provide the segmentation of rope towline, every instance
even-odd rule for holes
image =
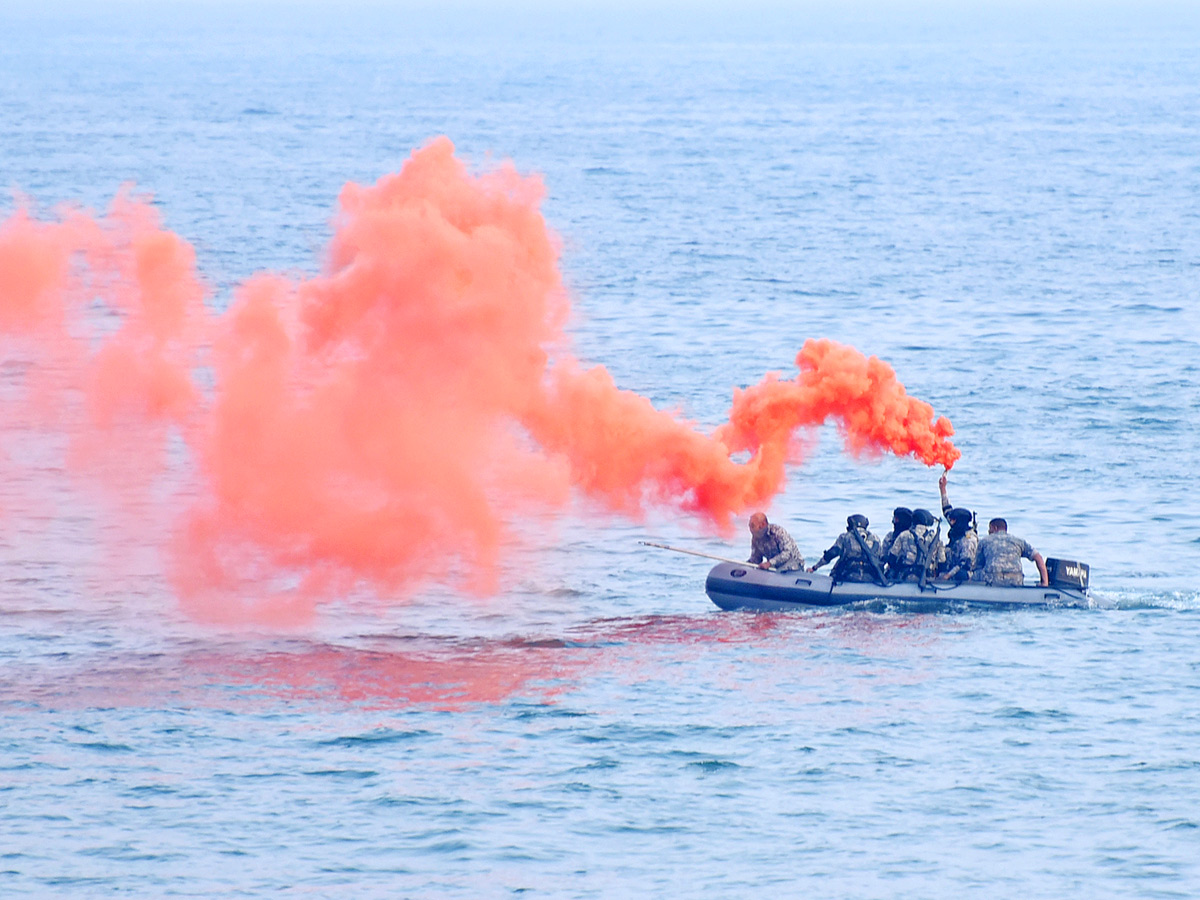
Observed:
[[[755,568],[756,566],[744,560],[737,560],[725,557],[693,550],[658,543],[643,541],[638,541],[640,545],[707,558],[750,568]]]

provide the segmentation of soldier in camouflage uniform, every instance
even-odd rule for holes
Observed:
[[[973,514],[965,508],[951,508],[946,515],[951,524],[948,534],[947,560],[946,567],[940,577],[949,580],[965,581],[970,577],[975,565],[979,540],[976,531],[972,526]]]
[[[912,521],[912,511],[904,507],[898,507],[894,509],[892,523],[893,529],[886,534],[881,543],[881,558],[886,559],[897,537],[911,527]]]
[[[896,538],[888,555],[889,574],[896,581],[920,581],[921,571],[919,563],[925,557],[926,578],[934,578],[946,560],[945,548],[934,527],[934,518],[928,510],[918,509],[913,512],[913,524],[910,530],[903,532]]]
[[[766,516],[760,512],[756,512],[749,519],[749,529],[752,536],[751,555],[748,562],[764,569],[771,568],[781,572],[804,570],[804,561],[794,541],[785,529],[778,525],[769,523]]]
[[[976,561],[975,577],[989,585],[1018,586],[1024,584],[1024,576],[1020,562],[1022,558],[1030,559],[1038,568],[1041,586],[1047,586],[1049,582],[1047,569],[1043,557],[1024,540],[1008,533],[1006,520],[997,517],[989,522],[989,535],[979,540]]]
[[[974,527],[974,515],[969,509],[952,507],[947,494],[947,476],[944,472],[939,481],[939,485],[943,515],[951,523],[947,538],[947,561],[945,570],[941,573],[941,577],[950,580],[964,581],[969,578],[974,567],[978,544],[978,536]]]
[[[856,514],[847,517],[847,530],[839,536],[832,547],[825,551],[820,560],[807,571],[814,572],[834,558],[838,559],[831,573],[835,581],[871,582],[878,581],[882,570],[880,559],[880,540],[868,530],[869,521],[864,515]]]

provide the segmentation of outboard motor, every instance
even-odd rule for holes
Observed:
[[[1090,567],[1084,563],[1053,558],[1046,558],[1046,563],[1050,586],[1087,591],[1089,586]]]

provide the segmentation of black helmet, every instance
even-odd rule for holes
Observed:
[[[893,512],[893,519],[898,531],[907,530],[912,523],[912,511],[904,507],[896,507]]]
[[[965,508],[952,508],[946,515],[947,519],[952,523],[964,522],[969,523],[973,517],[973,513],[969,510]]]
[[[935,520],[930,511],[923,509],[916,509],[912,515],[912,521],[914,525],[932,526]]]
[[[847,518],[847,526],[848,530],[856,527],[866,529],[869,525],[869,521],[866,516],[859,514],[853,514]]]

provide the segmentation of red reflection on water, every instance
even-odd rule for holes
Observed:
[[[573,633],[573,637],[594,642],[614,641],[643,644],[666,644],[684,646],[704,646],[716,643],[726,643],[768,646],[782,642],[792,645],[814,635],[845,640],[849,644],[868,649],[872,646],[895,641],[898,635],[905,635],[904,643],[911,643],[913,632],[938,634],[944,627],[936,616],[907,616],[813,608],[793,613],[716,613],[706,616],[687,615],[628,617],[597,621]]]
[[[0,669],[0,701],[15,710],[147,707],[257,709],[291,703],[394,710],[418,708],[456,712],[477,704],[499,704],[518,698],[549,704],[594,682],[609,679],[626,686],[647,683],[720,695],[745,708],[727,710],[734,718],[762,703],[785,699],[788,706],[825,702],[833,693],[852,700],[882,686],[923,682],[940,671],[938,646],[957,625],[947,617],[823,611],[790,615],[730,614],[653,616],[597,620],[569,630],[565,636],[450,640],[421,636],[374,639],[387,646],[367,647],[312,643],[214,646],[192,653],[117,654],[98,663],[95,657],[58,661],[53,666]]]
[[[443,710],[456,710],[472,704],[497,703],[522,693],[545,702],[565,690],[563,680],[575,673],[581,663],[576,654],[564,653],[561,647],[515,646],[510,643],[490,643],[472,648],[417,652],[380,651],[322,645],[300,652],[274,652],[261,657],[208,654],[190,659],[189,666],[224,685],[256,687],[262,696],[291,701],[336,701],[376,707],[400,707],[419,706]]]
[[[129,656],[115,663],[0,670],[0,702],[11,710],[147,708],[277,706],[279,702],[361,704],[368,708],[424,708],[453,711],[475,704],[499,703],[522,694],[537,702],[547,702],[575,684],[590,654],[555,642],[490,641],[468,647],[427,647],[413,651],[374,650],[321,644],[294,651],[215,650],[184,655]]]
[[[870,698],[878,690],[923,683],[941,676],[941,646],[953,620],[937,616],[884,614],[866,611],[814,609],[792,613],[716,613],[706,616],[653,616],[597,621],[573,635],[601,646],[612,643],[617,649],[589,658],[587,672],[592,678],[610,674],[631,685],[649,683],[704,693],[708,709],[724,721],[763,721],[792,714],[796,709],[822,707],[821,718],[839,717],[849,724],[868,720],[879,707]],[[829,705],[850,702],[833,711]]]

